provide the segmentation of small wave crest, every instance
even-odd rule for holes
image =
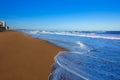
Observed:
[[[82,42],[78,41],[75,43],[77,44],[76,48],[78,52],[82,52],[87,53],[93,51],[95,51],[94,48]],[[79,48],[79,49],[78,50],[78,48]]]
[[[74,42],[70,42],[65,40],[61,40],[53,39],[49,39],[50,42],[56,45],[61,47],[62,45],[62,47],[71,51],[78,52],[82,52],[87,53],[91,51],[95,51],[94,48],[93,48],[90,46],[82,42],[78,41]]]

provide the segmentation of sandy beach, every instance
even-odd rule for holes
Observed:
[[[9,31],[5,32],[0,32],[0,80],[48,80],[48,76],[51,71],[51,65],[52,65],[54,61],[54,57],[59,51],[63,51],[66,49],[63,49],[52,44],[46,41],[33,38],[25,34],[19,32],[13,31]]]

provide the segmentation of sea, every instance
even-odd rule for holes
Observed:
[[[33,37],[49,41],[49,42],[66,49],[69,51],[60,51],[54,58],[55,63],[54,63],[51,65],[53,69],[52,70],[52,71],[48,77],[49,80],[120,80],[120,31],[48,31],[34,30],[30,30],[20,29],[16,31],[18,31],[28,34]]]

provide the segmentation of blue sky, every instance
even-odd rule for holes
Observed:
[[[50,30],[81,30],[79,31],[88,30],[120,30],[120,0],[1,0],[0,3],[0,9],[1,7],[0,16],[0,20],[5,20],[10,27],[20,29],[31,29]]]

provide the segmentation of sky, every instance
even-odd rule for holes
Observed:
[[[81,31],[117,31],[119,30],[120,32],[120,0],[0,0],[0,21],[6,21],[8,26],[15,29],[33,29],[46,30],[55,31],[53,30],[62,31],[70,31],[74,30]]]

